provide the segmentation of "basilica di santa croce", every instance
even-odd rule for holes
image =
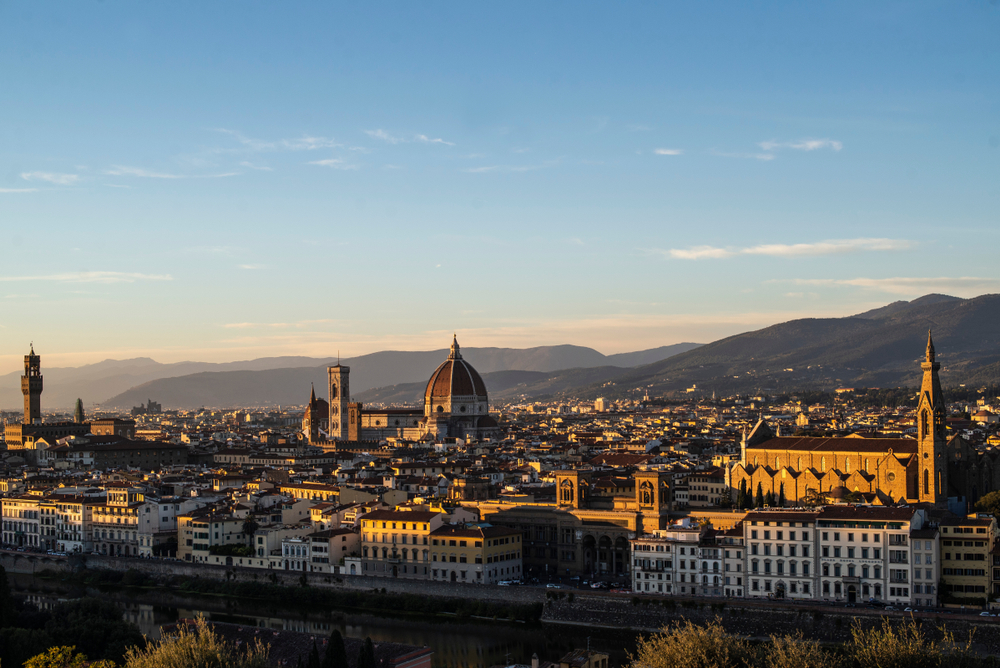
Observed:
[[[859,493],[866,502],[875,504],[906,503],[928,503],[947,508],[949,498],[974,504],[981,495],[1000,488],[1000,453],[993,451],[979,452],[960,436],[947,434],[945,406],[933,342],[929,333],[925,357],[921,366],[923,377],[916,413],[916,438],[868,438],[858,435],[843,437],[778,436],[762,419],[742,440],[740,461],[727,470],[727,482],[733,492],[744,489],[752,496],[759,489],[794,506],[809,496],[842,497],[852,492]]]
[[[381,441],[389,438],[416,441],[433,439],[458,438],[468,441],[489,439],[498,433],[498,423],[489,414],[489,402],[486,387],[479,373],[462,356],[456,336],[451,346],[449,355],[430,376],[423,395],[423,408],[366,409],[362,403],[350,401],[350,367],[338,364],[327,368],[329,402],[316,398],[314,391],[302,425],[311,443],[318,443],[326,438],[332,441]]]

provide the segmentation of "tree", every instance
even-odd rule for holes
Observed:
[[[74,654],[75,646],[55,646],[29,659],[23,664],[25,668],[83,668],[87,665],[91,668],[115,668],[116,664],[112,661],[88,661],[86,655],[79,653]]]
[[[784,483],[780,483],[779,494],[777,504],[780,507],[784,507],[786,504],[786,500]]]
[[[126,654],[124,668],[269,668],[269,648],[258,640],[254,644],[239,648],[220,637],[206,622],[203,617],[199,617],[193,627],[185,624],[179,625],[176,633],[168,635],[157,642],[151,642],[142,647],[132,647]]]
[[[360,649],[356,668],[377,668],[373,642],[370,637],[366,637],[364,643]]]
[[[259,525],[252,515],[249,515],[244,521],[242,527],[242,534],[247,537],[250,542],[252,538],[259,527]]]
[[[747,494],[747,482],[745,478],[741,480],[740,487],[737,504],[738,508],[742,510],[747,508],[749,504],[749,500]]]
[[[689,621],[679,622],[671,627],[664,627],[660,632],[639,638],[635,655],[629,655],[630,668],[735,668],[752,664],[754,653],[749,643],[739,636],[726,632],[718,618],[704,626],[698,626]]]
[[[756,493],[755,504],[755,508],[760,508],[764,506],[765,502],[761,481],[760,483],[759,481]]]
[[[976,511],[987,513],[1000,520],[1000,491],[993,491],[983,496],[976,502],[975,507]]]
[[[321,668],[319,655],[318,648],[314,639],[312,648],[309,655],[307,664],[307,668]]]
[[[852,639],[845,644],[846,654],[858,668],[935,668],[947,664],[951,666],[969,665],[973,656],[971,650],[971,636],[964,646],[956,642],[953,634],[942,630],[943,636],[940,640],[934,640],[912,618],[899,624],[891,624],[887,618],[883,618],[881,627],[864,629],[857,622],[852,629]]]
[[[804,494],[800,500],[801,505],[808,507],[813,507],[823,505],[826,500],[825,495],[814,488],[810,487],[806,489]]]
[[[771,635],[769,644],[763,648],[758,662],[770,668],[838,668],[841,662],[836,654],[822,648],[818,641],[805,639],[800,629],[794,635],[778,636]]]
[[[0,628],[8,627],[14,625],[16,615],[12,596],[9,583],[5,569],[0,565]]]
[[[52,608],[50,619],[46,622],[45,629],[57,645],[74,646],[85,655],[99,659],[121,660],[130,646],[143,644],[143,636],[137,627],[133,624],[123,621],[121,609],[112,602],[95,598],[86,598],[78,600],[63,602]]]
[[[775,507],[775,499],[773,491],[768,491],[764,498],[764,505],[768,507]]]
[[[82,400],[83,399],[77,398],[76,403],[74,414],[74,421],[79,424],[83,423],[85,419],[84,408]]]
[[[331,634],[323,660],[321,668],[348,668],[346,650],[343,638],[339,630],[335,629]]]

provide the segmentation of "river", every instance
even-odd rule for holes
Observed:
[[[161,625],[202,615],[211,620],[311,633],[325,638],[336,628],[346,637],[363,638],[370,636],[374,642],[387,641],[432,647],[434,668],[486,668],[514,663],[529,664],[534,653],[543,661],[557,661],[569,650],[589,647],[610,654],[610,666],[617,668],[628,663],[627,652],[634,651],[638,634],[633,631],[540,623],[531,625],[497,622],[458,622],[445,619],[383,614],[355,613],[348,610],[310,609],[281,601],[267,602],[230,599],[214,596],[180,595],[172,591],[120,588],[86,589],[58,581],[37,579],[29,575],[8,574],[15,595],[26,595],[39,606],[48,607],[61,600],[96,594],[114,600],[125,612],[125,618],[136,624],[147,637],[159,638]]]

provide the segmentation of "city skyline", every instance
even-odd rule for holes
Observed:
[[[144,356],[166,363],[187,360],[218,362],[287,355],[350,357],[385,349],[432,350],[445,347],[454,331],[469,346],[526,347],[570,343],[613,354],[687,341],[709,341],[800,317],[839,317],[936,291],[964,298],[1000,290],[990,251],[998,236],[995,220],[1000,137],[992,75],[1000,6],[987,4],[898,3],[881,5],[668,7],[387,5],[359,8],[236,6],[135,7],[117,3],[42,6],[12,2],[0,8],[0,61],[8,75],[0,95],[0,216],[7,241],[0,293],[9,314],[1,324],[0,373],[17,370],[32,340],[51,367]]]

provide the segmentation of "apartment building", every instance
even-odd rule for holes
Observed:
[[[749,512],[744,520],[743,527],[746,544],[744,568],[749,586],[745,588],[747,597],[801,600],[814,599],[816,592],[816,546],[816,524],[818,513],[814,511],[797,511],[765,510]]]
[[[708,507],[718,507],[724,497],[728,497],[730,493],[725,477],[725,472],[721,469],[714,469],[707,471],[698,471],[691,474],[685,479],[687,490],[686,506],[691,508]]]
[[[444,525],[431,532],[431,579],[440,581],[469,582],[480,584],[494,584],[503,580],[520,579],[523,575],[522,548],[522,534],[518,530],[486,524],[467,525]]]
[[[993,517],[973,515],[965,518],[954,517],[940,521],[941,579],[942,598],[981,606],[987,599],[991,588],[991,561],[997,527],[996,521]]]
[[[108,485],[106,498],[101,502],[94,503],[91,507],[90,520],[90,531],[86,538],[92,541],[94,551],[104,555],[137,556],[139,548],[139,518],[147,504],[144,495],[140,489],[126,486]]]
[[[40,515],[38,505],[40,497],[29,495],[21,495],[0,499],[0,513],[2,513],[3,543],[11,547],[42,547]]]
[[[744,556],[745,548],[743,524],[741,524],[734,528],[717,532],[716,541],[722,551],[724,577],[723,596],[728,597],[743,597],[745,590]]]
[[[673,525],[630,540],[632,559],[632,588],[635,592],[679,595],[694,594],[697,587],[699,545],[706,530],[688,517]]]
[[[244,519],[225,512],[219,512],[212,508],[205,507],[177,515],[178,531],[178,541],[177,558],[186,561],[205,563],[216,563],[208,558],[213,552],[213,548],[229,545],[247,545],[247,538],[243,533]],[[221,563],[226,563],[224,559]]]
[[[98,504],[94,499],[81,496],[57,495],[39,500],[40,526],[44,548],[62,553],[75,553],[88,552],[93,549],[93,543],[88,534],[91,528],[91,514],[93,506]]]
[[[395,577],[407,579],[424,579],[429,575],[430,561],[431,533],[443,525],[443,514],[438,512],[399,510],[376,510],[361,517],[361,538],[362,574],[377,577]]]

